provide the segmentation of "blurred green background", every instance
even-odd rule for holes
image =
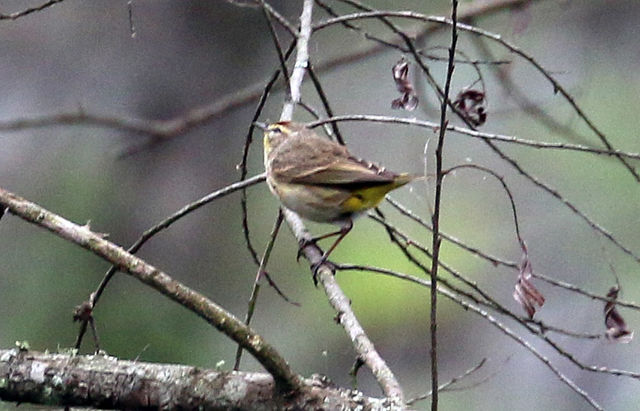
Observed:
[[[135,1],[132,6],[136,37],[131,36],[126,2],[66,2],[15,21],[0,21],[0,122],[77,111],[144,119],[169,119],[201,105],[210,104],[269,78],[279,64],[260,10],[218,1]],[[0,185],[81,225],[90,220],[92,228],[124,247],[134,242],[143,231],[189,202],[237,180],[244,139],[255,101],[181,136],[124,158],[120,154],[147,141],[145,137],[100,127],[59,126],[0,133]],[[540,1],[520,11],[506,11],[476,19],[473,23],[519,45],[556,76],[618,149],[639,153],[640,49],[638,45],[640,2]],[[12,348],[16,340],[28,340],[34,350],[52,350],[73,345],[78,327],[71,320],[72,309],[94,290],[109,265],[82,249],[9,215],[0,220],[0,348]],[[604,295],[614,281],[607,264],[612,263],[621,280],[624,300],[640,300],[637,263],[605,241],[557,200],[533,186],[478,141],[448,133],[445,154],[446,166],[469,162],[485,165],[504,175],[515,195],[523,235],[528,243],[534,270]],[[440,379],[444,382],[488,357],[490,362],[461,386],[491,377],[476,388],[441,395],[442,410],[585,409],[586,403],[557,379],[540,361],[479,317],[444,299],[439,307]],[[200,319],[126,275],[117,274],[95,312],[102,348],[119,358],[212,367],[221,360],[231,369],[236,346]],[[348,386],[355,353],[321,290],[314,288],[306,262],[295,263],[296,243],[287,228],[281,231],[268,270],[284,292],[302,307],[286,303],[266,285],[262,288],[253,325],[302,374],[323,373],[340,385]],[[243,242],[239,194],[233,194],[196,211],[150,241],[138,255],[243,318],[246,305],[256,270]],[[343,272],[337,276],[367,332],[411,398],[429,390],[428,291],[400,281],[363,273]],[[581,153],[543,150],[501,144],[528,171],[548,183],[638,254],[640,250],[640,189],[629,173],[613,159]],[[494,44],[485,43],[498,59],[512,60],[507,70],[521,93],[581,137],[560,135],[523,111],[500,84],[493,69],[481,66],[487,87],[489,119],[481,130],[543,141],[570,141],[598,146],[598,141],[550,85],[521,59]],[[471,244],[512,261],[520,257],[507,198],[496,181],[469,170],[447,177],[443,200],[443,230]],[[423,112],[405,113],[389,109],[397,94],[390,73],[402,53],[392,50],[318,73],[336,114],[399,115],[437,121],[433,96],[419,80]],[[432,154],[436,135],[423,129],[366,123],[345,123],[340,126],[353,152],[395,170],[422,173],[425,143]],[[581,371],[508,320],[501,317],[607,409],[632,410],[640,399],[636,381]],[[336,261],[371,264],[421,276],[390,243],[382,228],[364,217],[332,256]],[[604,332],[601,303],[534,281],[548,299],[538,318],[570,329],[590,333]],[[512,310],[521,311],[511,296],[517,273],[491,265],[444,242],[442,258]],[[640,371],[636,341],[623,345],[551,335],[584,363]],[[316,66],[371,44],[361,36],[337,26],[316,35],[309,51]],[[251,234],[260,253],[266,243],[279,205],[263,184],[248,190]],[[417,183],[392,195],[428,219],[430,187]],[[449,14],[447,1],[371,1],[371,6],[414,10],[430,14]],[[430,244],[430,234],[416,227],[385,204],[386,215],[424,244]],[[475,80],[470,66],[458,65],[453,90],[459,90]],[[262,119],[277,120],[285,94],[272,94]],[[259,135],[250,150],[250,176],[263,171]],[[461,33],[459,48],[473,58],[484,58],[474,38]],[[276,1],[272,4],[295,23],[302,2]],[[368,370],[361,369],[358,387],[369,395],[381,395]],[[439,32],[427,37],[423,47],[448,45],[449,33]],[[2,12],[20,10],[39,1],[2,1]],[[639,329],[637,312],[621,309],[631,329]],[[305,82],[303,100],[317,105],[312,86]],[[374,34],[389,35],[378,22],[362,23]],[[433,75],[442,80],[445,64],[429,62]],[[250,357],[244,355],[243,370],[261,369]],[[333,227],[308,225],[318,234]],[[12,404],[0,403],[0,409],[14,409]],[[327,16],[316,8],[315,19]],[[87,339],[82,352],[93,349]],[[309,119],[300,109],[296,118]]]

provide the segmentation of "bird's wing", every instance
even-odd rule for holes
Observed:
[[[355,188],[365,186],[390,184],[394,182],[397,174],[383,169],[373,164],[351,157],[336,158],[336,160],[330,163],[308,169],[292,178],[290,182],[298,184],[305,184],[325,186],[333,186],[341,188]]]

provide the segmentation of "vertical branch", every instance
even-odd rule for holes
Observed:
[[[290,121],[293,116],[293,111],[295,106],[301,99],[301,86],[308,63],[309,58],[308,51],[308,44],[312,29],[311,20],[312,16],[313,4],[313,0],[305,0],[303,4],[303,10],[300,17],[300,32],[298,33],[296,45],[297,53],[294,68],[291,76],[289,85],[290,89],[290,101],[286,102],[283,108],[280,119],[282,121]]]
[[[388,397],[394,409],[404,409],[404,394],[400,385],[390,369],[375,349],[350,307],[350,302],[338,285],[328,264],[322,264],[318,269],[319,282],[323,285],[331,306],[338,312],[336,317],[347,333],[358,356],[371,370],[386,397]],[[300,31],[297,37],[297,55],[290,81],[291,99],[285,103],[280,117],[280,121],[288,121],[292,119],[294,107],[301,101],[301,85],[305,72],[309,66],[308,44],[312,29],[312,12],[314,0],[304,0],[300,21]],[[284,209],[284,218],[298,241],[308,239],[309,235],[301,219],[290,210]],[[319,262],[322,256],[322,250],[313,244],[303,249],[304,256],[312,264]]]
[[[431,404],[432,411],[438,410],[438,380],[437,357],[437,274],[439,263],[439,251],[441,243],[441,239],[439,233],[439,226],[442,184],[444,176],[442,164],[443,164],[443,155],[444,141],[447,125],[447,120],[446,115],[451,81],[454,69],[455,50],[457,42],[457,32],[456,28],[457,20],[457,0],[452,0],[452,30],[451,45],[449,49],[449,59],[443,97],[441,105],[441,109],[440,130],[435,154],[436,158],[436,179],[435,188],[434,211],[432,218],[433,233],[432,234],[432,245],[433,253],[432,264],[430,273],[431,279],[431,307],[430,311],[431,357],[431,385],[433,393]]]

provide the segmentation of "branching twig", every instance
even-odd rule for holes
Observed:
[[[546,366],[565,384],[589,403],[594,408],[598,410],[604,409],[587,393],[574,383],[570,378],[565,375],[544,355],[529,343],[504,324],[485,311],[475,305],[460,298],[452,291],[439,285],[436,290],[443,296],[459,305],[464,309],[482,317],[504,334],[526,349]],[[380,274],[402,279],[418,284],[424,287],[430,288],[430,281],[421,279],[404,273],[399,273],[389,270],[370,267],[364,267],[358,270],[365,270]],[[344,269],[351,268],[358,266],[348,266]]]
[[[31,202],[0,188],[0,205],[8,207],[9,212],[25,220],[54,233],[58,236],[76,244],[88,250],[114,265],[120,270],[129,274],[158,291],[179,304],[192,311],[249,351],[274,378],[276,385],[286,391],[298,391],[301,387],[300,377],[294,373],[280,354],[257,333],[245,325],[237,318],[212,301],[175,280],[165,273],[91,231],[88,227],[75,224]]]
[[[501,313],[515,320],[523,326],[531,333],[539,337],[552,347],[559,354],[566,358],[582,370],[593,372],[627,377],[636,379],[640,379],[640,373],[625,370],[585,364],[581,362],[572,354],[561,347],[544,333],[546,327],[543,323],[529,320],[522,319],[496,302],[492,297],[482,290],[474,283],[465,278],[456,271],[441,262],[440,264],[445,270],[480,294],[484,299],[491,304],[487,304],[476,297],[457,288],[441,277],[437,279],[448,288],[469,298],[477,304],[484,305]],[[425,271],[425,267],[410,254],[407,249],[408,243],[424,252],[430,257],[430,253],[416,242],[381,219],[370,215],[376,220],[383,223],[388,231],[394,234],[402,237],[407,244],[402,244],[398,241],[394,241],[401,249],[409,259],[413,263],[421,269]],[[539,326],[539,330],[532,326],[533,323]],[[589,335],[580,337],[593,338]]]
[[[583,119],[589,128],[595,133],[606,148],[611,151],[613,147],[609,142],[607,137],[596,126],[577,104],[573,98],[555,79],[552,75],[537,62],[534,58],[523,51],[519,48],[503,39],[501,36],[472,26],[461,23],[454,23],[448,18],[437,16],[429,16],[419,13],[407,11],[373,11],[367,12],[349,14],[317,23],[313,27],[314,31],[327,27],[333,24],[342,23],[348,21],[370,18],[393,17],[400,17],[442,24],[455,25],[457,29],[469,32],[492,40],[500,44],[512,52],[520,56],[526,60],[542,74],[553,86],[554,90],[560,93],[572,107],[579,117]],[[636,180],[640,182],[640,175],[623,157],[617,156],[620,161],[629,171]],[[401,31],[400,36],[407,37]],[[416,50],[411,50],[412,54]]]
[[[633,309],[640,310],[640,304],[621,300],[614,300],[605,296],[588,291],[573,284],[558,280],[542,274],[534,272],[532,276],[555,286],[560,287],[592,299],[596,299],[605,302],[614,302],[618,305]],[[441,236],[448,241],[477,256],[489,262],[494,265],[500,265],[517,270],[520,263],[503,259],[471,246],[463,242],[459,239],[448,234],[441,232]],[[433,229],[427,222],[403,205],[389,196],[385,199],[391,205],[398,210],[401,214],[406,216],[416,223],[430,231]],[[417,243],[412,242],[413,246]]]
[[[146,242],[158,233],[170,226],[181,218],[210,202],[234,192],[247,187],[264,181],[266,177],[264,172],[246,180],[233,184],[209,194],[194,202],[187,205],[178,211],[149,229],[145,231],[142,235],[127,251],[132,254],[136,253]],[[91,295],[90,300],[91,310],[95,307],[101,295],[109,282],[119,267],[114,264],[105,274],[103,279],[95,291]],[[86,330],[86,321],[84,321],[76,341],[75,348],[79,349],[81,344],[83,335]]]
[[[258,82],[230,94],[210,104],[197,107],[177,117],[166,120],[143,120],[81,112],[73,113],[63,113],[39,117],[27,118],[0,122],[0,131],[17,131],[27,129],[66,125],[96,126],[105,127],[151,137],[162,140],[185,134],[194,128],[202,126],[220,117],[227,112],[245,105],[259,99],[264,89],[264,82]],[[465,5],[460,11],[458,18],[462,21],[470,18],[482,16],[527,3],[531,0],[493,0],[485,3]],[[386,50],[386,45],[376,44],[352,53],[346,56],[340,56],[323,61],[315,66],[316,72],[324,72],[348,64],[353,63]],[[419,37],[429,34],[444,26],[440,25],[432,27],[421,33]],[[283,24],[276,15],[272,13],[276,20]],[[266,4],[268,11],[270,6]]]

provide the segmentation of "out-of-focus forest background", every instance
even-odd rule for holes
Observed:
[[[261,10],[218,1],[134,1],[132,10],[136,36],[131,37],[128,2],[68,1],[14,21],[0,21],[0,122],[81,111],[125,118],[168,119],[266,81],[279,65]],[[243,144],[255,105],[254,101],[172,140],[122,156],[129,149],[146,144],[148,137],[101,127],[60,125],[14,132],[0,131],[0,185],[77,223],[91,222],[92,230],[109,233],[109,240],[127,247],[147,228],[195,199],[237,180]],[[562,83],[618,149],[639,153],[640,61],[640,2],[632,1],[537,1],[520,11],[505,11],[474,19],[473,24],[503,36],[531,54]],[[9,348],[26,339],[34,350],[53,350],[74,345],[78,325],[71,322],[72,309],[94,290],[109,265],[92,254],[9,215],[0,220],[0,347]],[[625,300],[640,301],[639,264],[614,247],[557,200],[530,184],[478,141],[451,133],[446,140],[445,165],[476,162],[503,174],[514,193],[534,270],[603,295],[615,282],[609,263],[619,276]],[[488,364],[464,386],[491,376],[478,387],[441,395],[442,410],[585,409],[585,402],[561,383],[542,363],[482,319],[443,299],[439,307],[440,374],[443,382],[488,357]],[[121,358],[212,367],[222,360],[231,369],[236,345],[195,316],[128,276],[119,274],[107,289],[95,313],[103,350]],[[322,291],[313,287],[307,263],[295,263],[297,244],[286,228],[279,236],[268,270],[282,290],[301,307],[288,304],[267,286],[262,289],[252,326],[278,348],[297,373],[323,373],[342,386],[349,386],[354,354]],[[138,255],[243,318],[256,271],[243,240],[239,193],[201,208],[149,242]],[[396,280],[362,273],[342,272],[337,277],[370,337],[411,397],[429,390],[428,290]],[[612,158],[583,153],[543,150],[502,144],[504,151],[516,157],[525,169],[551,185],[635,252],[640,252],[640,188],[628,171]],[[481,66],[488,93],[488,120],[481,130],[543,141],[563,141],[598,146],[597,139],[548,83],[525,62],[496,45],[485,43],[497,59],[512,61],[507,69],[515,85],[529,101],[575,132],[568,137],[527,114],[501,85],[493,67]],[[496,180],[463,170],[445,180],[442,230],[494,254],[516,261],[521,257],[507,199]],[[434,95],[419,80],[421,107],[411,114],[391,110],[389,102],[398,96],[390,72],[402,53],[392,50],[318,73],[335,113],[398,115],[438,121]],[[423,173],[425,143],[432,152],[436,135],[424,129],[366,123],[345,123],[340,126],[353,152],[397,171]],[[640,400],[637,381],[581,371],[515,325],[505,320],[607,409],[632,410]],[[337,261],[383,266],[420,275],[389,242],[384,229],[364,217],[331,257]],[[602,303],[535,281],[547,299],[537,318],[586,333],[604,333]],[[517,272],[493,266],[444,242],[442,259],[475,281],[508,308],[521,310],[511,296]],[[556,341],[585,363],[640,371],[637,340],[625,345],[553,335]],[[338,55],[347,55],[370,44],[362,36],[337,26],[315,34],[309,51],[317,66]],[[248,189],[250,229],[258,250],[263,250],[279,206],[264,184]],[[449,15],[449,1],[368,1],[372,7],[414,10],[428,14]],[[423,183],[392,194],[428,220],[431,195]],[[383,206],[390,218],[425,244],[430,244],[430,235]],[[250,176],[263,171],[261,138],[257,135],[250,152]],[[474,38],[462,33],[458,48],[474,58],[486,59]],[[302,2],[272,1],[273,6],[296,23]],[[277,120],[284,96],[282,91],[272,94],[263,119]],[[459,90],[475,78],[469,66],[458,65],[452,89]],[[373,397],[381,395],[369,371],[361,370],[358,387]],[[1,1],[0,12],[5,13],[36,5],[36,1]],[[422,46],[448,46],[449,31],[429,35]],[[638,311],[620,309],[632,330],[640,326]],[[429,62],[433,74],[442,81],[447,66],[442,62]],[[318,101],[308,83],[303,89],[303,99],[315,105]],[[388,35],[381,24],[371,21],[364,24],[370,32]],[[242,369],[261,369],[246,354]],[[312,232],[325,232],[326,226],[310,225]],[[312,119],[299,109],[298,120]],[[86,339],[83,353],[93,348]],[[313,16],[327,18],[319,8]]]

